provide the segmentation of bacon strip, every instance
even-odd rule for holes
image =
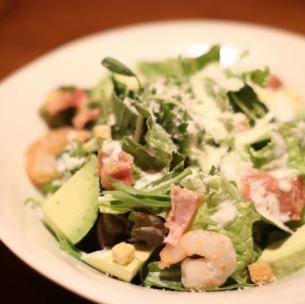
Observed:
[[[298,177],[291,179],[278,179],[274,177],[269,173],[255,170],[248,175],[242,178],[241,183],[241,191],[243,196],[247,199],[251,200],[251,185],[255,182],[260,182],[264,188],[266,195],[273,194],[279,202],[279,206],[281,213],[288,214],[288,220],[300,220],[302,211],[303,211],[305,204],[305,196],[304,183],[302,179]]]
[[[199,206],[203,199],[203,195],[178,186],[172,186],[170,195],[171,197],[171,210],[167,218],[165,223],[165,227],[169,229],[169,234],[163,241],[174,246],[178,244],[178,242],[182,235],[188,227],[191,222],[194,215]]]
[[[102,149],[99,153],[99,162],[100,166],[99,170],[99,174],[101,177],[101,185],[106,189],[111,190],[115,188],[109,183],[109,179],[112,178],[116,179],[127,185],[131,186],[134,182],[133,175],[133,156],[121,150],[119,143],[111,140],[106,140],[103,145]]]

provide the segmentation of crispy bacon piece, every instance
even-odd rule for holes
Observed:
[[[300,217],[305,205],[305,196],[304,183],[302,179],[298,177],[291,179],[279,179],[266,172],[255,170],[248,175],[242,178],[241,183],[241,189],[243,196],[247,199],[251,200],[251,184],[254,182],[260,182],[264,188],[266,195],[271,194],[275,195],[276,199],[278,200],[281,213],[288,214],[288,220],[300,220]]]
[[[130,186],[134,184],[133,173],[133,156],[121,150],[119,143],[111,140],[106,140],[103,145],[102,149],[99,153],[99,174],[101,177],[101,185],[106,189],[111,190],[115,188],[109,183],[109,178],[113,178],[118,180],[125,184]]]
[[[54,117],[59,113],[71,108],[75,108],[76,112],[72,120],[73,126],[77,129],[83,129],[87,123],[96,119],[101,113],[101,109],[91,109],[87,107],[90,102],[88,95],[85,91],[81,90],[55,90],[49,94],[45,103],[43,109],[50,117]]]
[[[191,222],[194,215],[203,199],[204,195],[201,193],[197,193],[181,187],[177,186],[172,186],[170,195],[171,197],[171,210],[167,218],[165,223],[165,227],[169,229],[169,233],[163,242],[170,244],[174,246],[178,244],[179,239],[186,230]]]

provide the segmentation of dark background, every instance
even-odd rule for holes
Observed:
[[[121,1],[113,0],[73,0],[0,0],[0,80],[19,67],[40,55],[66,42],[87,34],[132,23],[157,20],[189,18],[207,18],[237,20],[265,24],[300,33],[305,35],[305,0],[299,0],[235,0],[177,0],[173,1],[161,0],[125,0]],[[89,303],[54,284],[32,270],[17,258],[0,242],[0,303]]]

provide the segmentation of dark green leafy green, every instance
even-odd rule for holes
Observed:
[[[128,130],[131,128],[133,129],[135,125],[135,122],[138,116],[138,113],[130,102],[127,102],[127,99],[117,96],[119,95],[113,94],[112,105],[113,113],[115,116],[115,127],[120,129],[121,130]]]
[[[150,245],[154,246],[158,246],[162,244],[164,239],[168,233],[168,231],[164,225],[164,221],[159,217],[152,214],[137,211],[133,211],[132,216],[134,223],[131,233],[132,241],[144,241]]]
[[[102,61],[102,65],[112,72],[117,74],[131,77],[135,77],[138,82],[140,88],[141,87],[142,87],[141,83],[139,79],[135,73],[129,68],[125,65],[116,59],[111,57],[105,57]]]
[[[193,58],[187,58],[169,59],[164,61],[156,62],[143,62],[139,63],[138,67],[140,72],[148,77],[165,76],[167,77],[180,75],[182,76],[188,76],[202,69],[212,62],[218,62],[220,59],[220,45],[213,45],[208,52],[197,57]]]
[[[234,112],[241,112],[245,114],[248,118],[251,124],[253,125],[257,119],[264,117],[268,113],[268,109],[264,103],[260,101],[257,95],[251,87],[246,83],[240,90],[236,91],[230,91],[226,93],[228,97],[231,105]]]
[[[141,145],[137,143],[132,139],[124,137],[122,146],[124,150],[134,156],[136,165],[145,170],[152,169],[159,170],[165,167],[169,169],[173,158],[173,154],[176,153],[177,149],[176,145],[172,141],[170,136],[155,120],[153,115],[146,109],[138,104],[137,103],[136,108],[140,114],[146,119],[147,131],[145,137],[146,145]]]
[[[134,160],[135,164],[144,170],[149,170],[153,169],[158,171],[162,169],[164,166],[164,162],[157,157],[153,155],[152,155],[148,152],[146,147],[138,143],[134,140],[129,137],[124,137],[122,142],[122,146],[123,150],[130,154],[134,156]]]
[[[267,67],[263,69],[257,69],[243,73],[242,76],[246,82],[247,78],[256,84],[262,87],[264,87],[266,84],[271,75],[270,76],[270,71],[268,67]]]
[[[248,147],[248,153],[250,154],[251,160],[255,168],[260,168],[265,165],[271,161],[275,159],[274,146],[274,142],[269,139],[270,140],[264,140],[253,144]]]
[[[105,57],[102,61],[102,65],[112,72],[115,73],[126,76],[135,76],[135,73],[125,65],[114,58],[110,57]]]

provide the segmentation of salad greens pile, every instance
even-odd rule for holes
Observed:
[[[285,92],[285,87],[275,89],[268,86],[269,81],[273,76],[269,68],[248,66],[241,60],[227,67],[222,64],[222,46],[214,45],[206,53],[194,58],[181,56],[177,58],[151,62],[147,61],[140,62],[134,71],[116,59],[109,57],[103,58],[102,65],[111,73],[94,87],[86,91],[89,97],[88,109],[100,109],[100,115],[85,126],[90,132],[97,126],[109,126],[112,140],[119,142],[121,149],[133,157],[133,185],[127,184],[115,176],[109,178],[110,189],[101,186],[93,225],[80,242],[74,244],[62,233],[56,233],[62,249],[78,258],[91,252],[111,247],[123,241],[133,244],[145,244],[151,247],[151,256],[143,262],[133,282],[149,287],[182,291],[187,290],[181,282],[181,263],[161,270],[159,253],[169,232],[168,227],[165,223],[172,206],[171,187],[175,185],[200,193],[204,193],[204,198],[193,217],[189,230],[199,229],[218,232],[230,238],[235,249],[237,260],[236,270],[223,286],[205,289],[211,291],[235,289],[252,286],[247,266],[258,260],[263,250],[274,242],[287,237],[305,222],[304,202],[298,215],[289,218],[289,205],[284,212],[281,208],[281,196],[292,191],[290,181],[299,178],[301,187],[305,172],[305,121],[295,103]],[[97,138],[93,132],[86,143],[74,140],[56,158],[57,166],[61,168],[60,174],[41,186],[42,191],[51,196],[59,191],[72,178],[78,174],[89,160],[98,155],[107,139]],[[260,179],[248,187],[250,192],[245,194],[244,178],[248,171],[254,174],[267,174],[263,182],[277,180],[279,185],[284,184],[281,189],[261,188]],[[71,125],[71,112],[62,112],[60,119],[67,125]],[[58,117],[48,118],[49,126],[57,126]],[[285,103],[287,114],[280,111],[278,103]],[[271,196],[265,191],[272,191],[273,202],[267,201]],[[262,200],[271,205],[266,209]],[[259,198],[254,194],[264,192]]]

